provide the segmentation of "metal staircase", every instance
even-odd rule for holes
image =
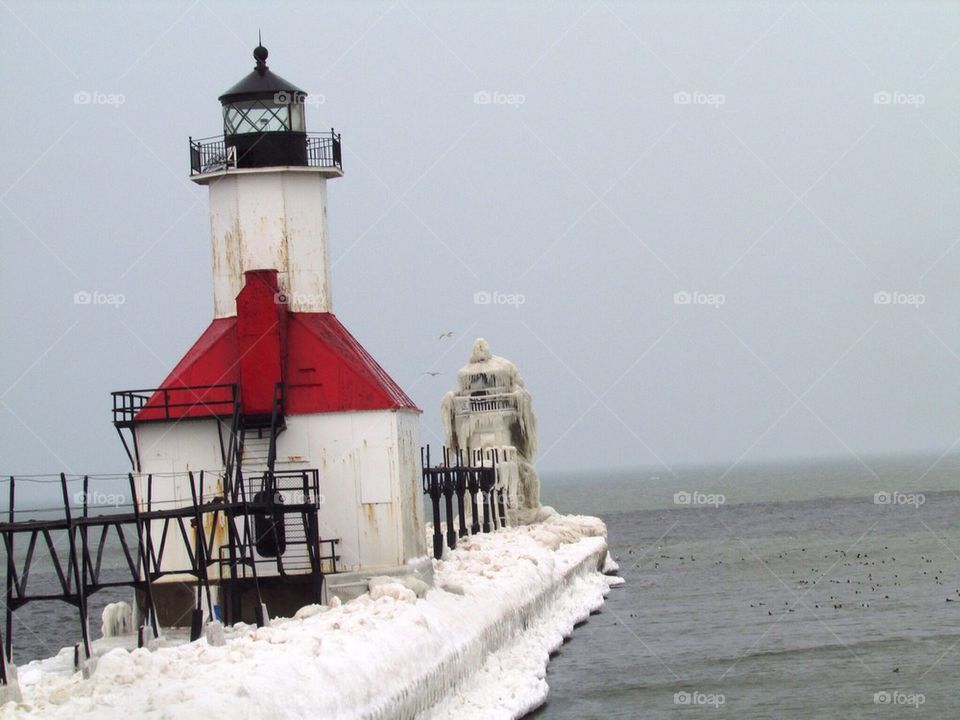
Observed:
[[[211,533],[200,546],[191,543],[186,552],[193,552],[191,572],[198,575],[197,588],[208,588],[212,582],[220,584],[225,617],[230,623],[253,614],[257,623],[263,625],[262,580],[273,588],[289,579],[294,586],[309,581],[311,602],[320,602],[324,574],[337,572],[339,539],[320,539],[317,513],[321,500],[318,471],[301,458],[276,459],[278,438],[286,430],[284,385],[276,382],[270,412],[245,415],[239,385],[202,385],[113,392],[114,425],[123,440],[135,472],[142,473],[136,429],[143,423],[177,421],[188,416],[215,419],[218,424],[222,464],[222,492],[204,493],[202,472],[199,489],[190,506],[151,511],[151,492],[146,493],[147,512],[135,522],[149,539],[151,524],[188,517],[194,528],[206,527]],[[226,519],[227,536],[214,532],[217,512]],[[158,560],[154,560],[157,578],[164,574]],[[218,565],[217,571],[207,576],[207,565]],[[212,524],[200,522],[207,516],[214,517]],[[152,487],[151,475],[147,474],[147,488]],[[156,556],[162,555],[162,538]],[[190,533],[181,528],[184,538]]]
[[[270,464],[271,446],[275,446],[276,438],[270,433],[269,428],[256,427],[252,428],[244,427],[240,431],[239,454],[239,473],[247,482],[246,492],[258,492],[261,488],[257,486],[258,482],[272,473],[274,469]]]
[[[249,527],[237,527],[237,538],[244,547],[231,548],[232,554],[240,559],[240,569],[243,577],[268,574],[268,567],[275,567],[277,576],[308,574],[324,565],[336,573],[336,540],[319,540],[316,516],[282,512],[280,508],[320,501],[318,472],[314,469],[299,467],[304,464],[295,460],[277,461],[277,439],[286,430],[283,385],[276,383],[272,413],[257,415],[236,415],[234,421],[236,444],[226,468],[233,494],[237,499],[260,507],[247,523]],[[320,543],[330,543],[330,554],[320,555]]]

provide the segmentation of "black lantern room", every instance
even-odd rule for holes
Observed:
[[[279,166],[307,166],[307,141],[304,111],[305,91],[269,70],[266,62],[269,52],[260,44],[252,53],[257,63],[253,71],[219,97],[223,110],[225,148],[235,148],[237,168],[248,168]]]

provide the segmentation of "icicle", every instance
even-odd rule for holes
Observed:
[[[459,447],[456,417],[455,400],[454,402],[455,395],[452,391],[444,395],[441,404],[441,417],[446,437],[446,446],[455,451]]]

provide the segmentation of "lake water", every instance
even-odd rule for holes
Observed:
[[[870,471],[858,462],[797,463],[739,468],[718,483],[723,468],[678,469],[677,475],[621,472],[604,478],[544,477],[544,501],[562,511],[597,514],[607,521],[612,554],[619,559],[626,585],[612,591],[603,610],[580,627],[552,660],[546,676],[551,689],[547,704],[531,716],[540,720],[568,718],[654,718],[692,715],[720,718],[960,717],[960,557],[960,462],[949,457],[929,471],[935,456],[867,461]],[[725,494],[724,505],[675,505],[674,492]],[[892,493],[875,503],[875,492]]]
[[[692,715],[720,718],[960,717],[956,684],[960,663],[960,458],[914,457],[865,461],[782,463],[763,466],[741,466],[724,476],[725,468],[674,468],[676,475],[666,471],[627,471],[596,475],[543,476],[543,501],[561,511],[598,515],[607,522],[612,553],[619,559],[626,585],[612,591],[602,611],[580,627],[552,660],[546,676],[551,688],[547,704],[531,716],[539,720],[570,718],[653,718]],[[51,655],[80,638],[74,608],[44,602],[16,611],[16,661]],[[114,590],[96,595],[90,616],[97,619],[105,602],[129,598],[129,590]],[[877,492],[889,492],[890,503],[875,503]]]

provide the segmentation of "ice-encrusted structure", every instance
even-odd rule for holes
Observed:
[[[446,445],[454,451],[463,451],[464,456],[473,465],[476,451],[483,452],[487,464],[495,456],[498,461],[498,485],[504,489],[508,507],[516,513],[527,515],[529,511],[540,507],[540,482],[532,462],[538,448],[536,421],[532,406],[532,399],[516,366],[509,360],[492,354],[488,341],[479,337],[474,343],[469,362],[457,373],[458,389],[445,394],[441,404],[441,413],[446,434]]]
[[[122,601],[109,604],[105,606],[102,615],[101,633],[103,637],[115,637],[129,634],[133,632],[133,619],[131,606],[127,603]]]
[[[89,678],[72,671],[72,647],[57,656],[20,667],[23,699],[0,706],[0,719],[25,718],[138,718],[178,720],[225,716],[237,720],[264,718],[386,719],[404,717],[476,719],[519,718],[542,703],[547,695],[545,668],[550,655],[581,620],[600,607],[610,587],[623,581],[600,574],[607,556],[606,527],[596,518],[559,515],[545,508],[536,512],[537,522],[469,537],[434,565],[436,584],[421,597],[401,580],[386,577],[371,580],[372,591],[342,605],[309,606],[290,619],[276,618],[263,628],[241,624],[225,630],[225,643],[204,640],[148,650],[116,646],[117,638],[103,639],[93,645],[99,661]]]

